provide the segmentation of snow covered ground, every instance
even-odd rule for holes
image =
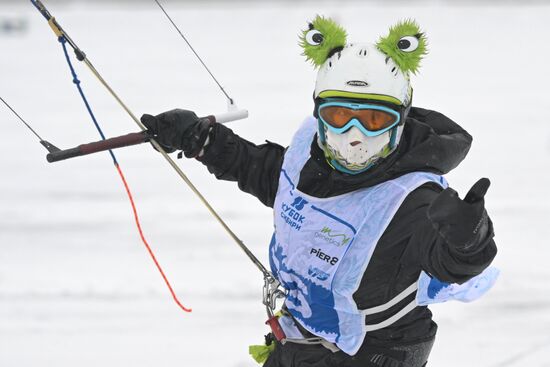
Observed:
[[[428,33],[431,51],[415,81],[415,105],[440,110],[463,125],[475,138],[472,150],[466,161],[447,178],[462,195],[480,176],[490,177],[493,183],[485,201],[494,222],[500,251],[495,264],[502,269],[502,278],[487,297],[473,304],[447,304],[432,308],[441,329],[429,365],[451,367],[550,366],[550,130],[548,104],[550,79],[547,65],[550,6],[446,6],[432,2],[419,6],[349,3],[263,4],[234,4],[167,6],[168,10],[232,96],[250,111],[250,119],[230,124],[239,134],[257,143],[267,139],[287,145],[294,129],[312,109],[311,98],[315,73],[300,55],[296,34],[317,13],[333,16],[346,26],[353,41],[375,41],[395,20],[414,16]],[[183,314],[172,301],[138,237],[127,198],[106,153],[54,164],[46,164],[45,151],[6,108],[0,106],[2,137],[0,145],[0,367],[25,366],[255,366],[247,354],[247,345],[261,343],[265,332],[260,274],[149,144],[116,151],[138,203],[144,230],[184,304],[193,308],[192,314]],[[225,110],[224,98],[153,2],[123,5],[52,5],[50,10],[136,114],[155,113],[182,106],[204,114]],[[59,45],[42,17],[28,3],[0,5],[0,16],[28,21],[28,33],[0,34],[0,94],[46,139],[63,148],[99,139],[73,86]],[[230,183],[217,182],[199,163],[183,160],[178,163],[247,245],[266,263],[267,246],[271,232],[271,211]],[[108,137],[138,130],[81,64],[77,66],[81,80]]]

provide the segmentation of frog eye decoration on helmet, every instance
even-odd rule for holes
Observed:
[[[408,72],[417,73],[422,59],[427,53],[427,41],[425,35],[421,32],[417,23],[413,19],[408,19],[397,24],[390,28],[389,34],[385,37],[381,37],[377,43],[377,48],[393,59],[402,71],[406,73]]]
[[[342,27],[332,20],[318,15],[312,22],[308,24],[308,29],[303,32],[300,41],[300,46],[304,49],[303,54],[316,68],[323,64],[330,56],[339,50],[343,49],[346,44],[347,33]]]
[[[381,37],[376,44],[366,43],[347,43],[347,32],[332,19],[317,16],[301,34],[300,43],[307,61],[311,62],[318,72],[315,98],[340,97],[355,97],[361,99],[371,99],[380,100],[399,105],[408,105],[412,97],[412,88],[410,88],[410,73],[414,74],[418,72],[422,58],[427,54],[427,41],[425,35],[420,29],[417,23],[411,19],[403,20],[390,28],[388,35]]]
[[[319,143],[332,166],[341,171],[353,174],[364,172],[378,160],[386,157],[394,151],[398,143],[412,100],[412,88],[410,84],[410,74],[417,74],[422,59],[427,53],[427,42],[424,34],[414,20],[409,19],[400,22],[390,28],[388,35],[380,38],[376,44],[368,43],[347,43],[347,33],[343,28],[331,19],[317,16],[302,33],[299,43],[307,60],[311,62],[318,71],[314,95],[315,105],[314,114],[319,120]]]

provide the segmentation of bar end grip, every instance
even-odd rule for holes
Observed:
[[[82,155],[82,153],[79,147],[75,147],[75,148],[68,149],[66,150],[62,150],[55,152],[47,154],[46,158],[49,163],[57,162]]]

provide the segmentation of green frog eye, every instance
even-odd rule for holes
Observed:
[[[421,61],[428,52],[426,35],[421,31],[419,25],[412,19],[407,19],[397,23],[391,27],[388,35],[381,37],[377,43],[377,48],[392,59],[404,73],[411,73],[416,74],[420,66]]]
[[[309,45],[316,46],[320,45],[323,42],[324,38],[323,34],[317,30],[313,29],[306,33],[305,38],[306,41]]]
[[[418,48],[419,44],[419,39],[414,36],[407,36],[403,37],[399,40],[397,45],[400,50],[404,52],[412,52],[416,50]]]
[[[343,49],[346,44],[346,39],[347,35],[345,30],[339,25],[331,19],[322,17],[318,15],[312,22],[308,24],[308,28],[301,32],[299,43],[303,50],[303,55],[313,64],[315,68],[320,67],[329,57],[336,50]]]

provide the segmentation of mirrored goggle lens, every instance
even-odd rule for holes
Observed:
[[[340,106],[328,106],[326,107],[321,107],[319,113],[322,119],[327,123],[336,128],[342,128],[354,118],[360,121],[365,128],[370,131],[375,131],[384,129],[390,126],[396,122],[398,118],[398,114],[394,114],[385,111],[373,109],[364,109],[356,110]]]

